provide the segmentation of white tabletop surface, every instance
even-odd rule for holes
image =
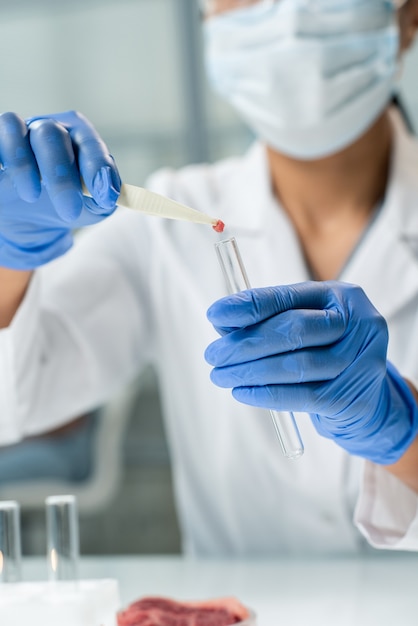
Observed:
[[[378,626],[418,626],[418,554],[405,555],[378,553],[377,557],[323,560],[233,561],[192,560],[179,557],[122,557],[82,558],[80,566],[80,578],[115,578],[119,581],[122,607],[144,595],[162,595],[180,599],[201,599],[232,595],[254,609],[258,616],[258,626]],[[46,577],[46,565],[43,559],[25,559],[24,564],[24,580],[38,580]]]

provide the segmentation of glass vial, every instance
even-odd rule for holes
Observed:
[[[235,238],[230,238],[216,243],[215,247],[219,262],[223,272],[229,295],[243,290],[251,288],[248,278]],[[302,456],[304,451],[304,447],[301,438],[293,413],[287,413],[270,410],[270,414],[273,422],[276,434],[281,446],[284,456],[289,459],[296,459]]]
[[[0,583],[13,583],[20,582],[21,578],[21,544],[20,521],[20,508],[18,503],[14,501],[2,501],[0,504]]]
[[[51,496],[46,499],[47,552],[48,568],[49,579],[52,581],[75,581],[78,577],[79,545],[78,518],[77,514],[76,499],[74,495],[66,495],[62,496]]]

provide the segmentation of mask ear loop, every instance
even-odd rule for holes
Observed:
[[[402,99],[397,91],[395,91],[392,98],[392,104],[398,109],[408,131],[413,135],[415,135],[415,129],[410,116],[406,108]],[[402,55],[398,60],[398,66],[396,78],[397,83],[399,82],[403,73],[404,65],[404,59]],[[408,0],[391,0],[391,2],[396,11],[398,11],[404,6],[405,6]]]

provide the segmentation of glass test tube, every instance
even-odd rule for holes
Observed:
[[[20,522],[20,508],[18,503],[14,501],[4,501],[0,503],[0,582],[5,583],[13,583],[20,582],[21,578],[21,545]]]
[[[251,288],[245,268],[235,239],[236,238],[232,237],[215,244],[216,252],[226,281],[228,292],[231,294],[247,289]],[[296,422],[293,413],[286,413],[270,410],[270,413],[284,456],[289,459],[297,459],[303,455],[304,448]]]
[[[48,570],[50,581],[75,581],[78,577],[79,543],[77,508],[75,495],[66,495],[64,496],[51,496],[46,499],[47,550]]]

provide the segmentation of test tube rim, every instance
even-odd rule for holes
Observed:
[[[53,496],[48,496],[45,501],[46,505],[70,504],[74,503],[75,505],[76,501],[76,497],[73,495],[65,495],[61,496],[57,495],[56,496],[52,495]]]
[[[19,509],[20,507],[19,503],[17,501],[11,500],[7,500],[3,501],[0,501],[0,510],[8,511],[13,510]]]

